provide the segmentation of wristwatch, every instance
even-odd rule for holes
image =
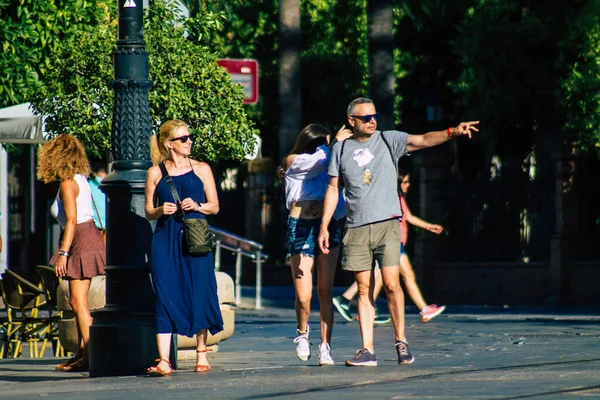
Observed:
[[[59,256],[64,256],[68,257],[70,254],[70,253],[64,250],[60,249],[58,253]]]

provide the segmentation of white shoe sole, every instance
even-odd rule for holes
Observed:
[[[410,360],[402,362],[399,362],[400,365],[405,365],[412,364],[415,360],[415,359],[413,356]]]
[[[335,297],[332,301],[337,310],[344,319],[349,322],[352,322],[353,319],[347,310],[343,309],[343,306]]]
[[[435,313],[429,315],[428,317],[422,316],[422,322],[427,322],[434,318],[438,316],[445,311],[446,307],[445,306],[441,306]]]
[[[328,360],[324,361],[319,361],[319,365],[322,366],[331,366],[335,364],[336,363],[332,360]]]
[[[370,361],[358,364],[351,363],[353,362],[349,360],[346,361],[346,366],[361,367],[374,367],[378,365],[377,362],[378,361]]]
[[[308,361],[310,358],[310,354],[306,356],[304,355],[300,356],[302,355],[297,354],[297,357],[302,361]]]

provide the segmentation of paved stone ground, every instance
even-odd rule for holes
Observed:
[[[236,324],[234,336],[220,344],[219,351],[210,355],[213,371],[207,374],[193,373],[193,361],[180,361],[180,369],[170,377],[152,378],[141,376],[90,378],[86,374],[57,372],[53,370],[57,358],[0,360],[0,397],[16,400],[46,398],[55,399],[318,399],[368,398],[373,399],[547,399],[600,398],[600,310],[525,308],[451,307],[443,314],[429,323],[422,323],[414,307],[407,307],[407,335],[416,360],[412,365],[398,366],[393,343],[393,328],[388,324],[375,327],[376,352],[380,366],[372,368],[346,368],[343,362],[360,347],[358,324],[337,319],[333,332],[332,349],[336,366],[319,367],[316,353],[306,364],[297,359],[292,341],[295,329],[295,319],[288,288],[285,295],[266,297],[264,310],[236,309]],[[317,351],[319,341],[317,313],[311,315],[313,352]],[[244,304],[253,304],[253,298],[244,298]]]

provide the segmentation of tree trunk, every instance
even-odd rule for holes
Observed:
[[[281,0],[280,6],[279,67],[279,158],[283,157],[291,148],[300,129],[301,119],[301,90],[300,67],[301,34],[300,19],[300,0]]]
[[[381,130],[388,129],[393,129],[395,125],[394,112],[394,76],[393,37],[393,23],[392,0],[369,0],[367,9],[369,30],[368,41],[369,39],[369,59],[370,75],[369,82],[371,97],[375,103],[377,110],[380,114],[379,126]]]

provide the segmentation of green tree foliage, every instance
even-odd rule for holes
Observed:
[[[461,78],[452,83],[452,87],[460,97],[464,109],[481,119],[485,128],[481,133],[488,143],[486,154],[488,160],[492,154],[511,154],[522,161],[531,150],[535,137],[550,130],[564,126],[566,113],[559,95],[572,56],[561,43],[565,42],[567,30],[581,10],[581,1],[574,5],[571,0],[554,0],[542,2],[517,0],[480,0],[470,10],[461,27],[462,35],[455,43],[456,56],[462,67]]]
[[[233,84],[224,70],[217,65],[215,56],[205,48],[194,44],[185,38],[186,22],[175,14],[176,3],[171,0],[152,2],[144,21],[146,46],[150,54],[150,78],[155,83],[149,94],[152,121],[156,129],[167,119],[183,119],[190,125],[191,132],[196,138],[192,152],[198,158],[213,161],[224,159],[241,160],[254,145],[253,135],[256,131],[242,108],[243,92],[239,86]],[[104,154],[110,147],[111,124],[114,94],[108,83],[113,77],[111,51],[115,48],[117,29],[117,9],[106,7],[102,22],[92,32],[65,40],[49,60],[50,68],[41,90],[31,99],[35,109],[46,117],[46,129],[52,135],[67,132],[81,138],[92,155]],[[208,14],[205,19],[207,33],[213,32],[210,26],[217,27],[221,16]],[[197,30],[203,20],[193,21]]]
[[[369,75],[366,0],[357,1],[337,0],[308,0],[301,2],[302,48],[301,58],[302,68],[303,121],[307,123],[316,122],[323,123],[333,129],[337,129],[346,122],[346,108],[349,101],[356,97],[369,95],[368,80]]]
[[[567,35],[561,46],[565,53],[571,54],[573,58],[563,57],[560,61],[567,63],[568,73],[562,83],[559,95],[566,108],[566,128],[579,135],[583,147],[593,147],[600,148],[600,0],[590,0],[580,7],[579,11],[572,22],[567,27]]]
[[[62,41],[74,35],[76,36],[93,29],[98,23],[106,8],[106,1],[88,0],[0,0],[0,62],[0,108],[28,101],[31,94],[41,87],[43,79],[51,67],[49,57],[60,45]]]
[[[302,118],[303,124],[314,122],[322,123],[331,128],[338,128],[344,121],[345,109],[351,98],[368,93],[368,63],[366,1],[330,0],[309,0],[301,2],[302,58],[301,62]],[[221,34],[200,37],[194,30],[190,30],[190,37],[217,53],[219,58],[253,58],[258,60],[260,68],[259,101],[257,105],[247,107],[248,113],[262,132],[264,153],[270,155],[277,154],[276,140],[279,112],[277,103],[279,34],[278,25],[279,1],[267,2],[260,0],[233,0],[225,2],[218,0],[185,0],[191,10],[206,12],[224,13],[226,17]]]
[[[189,39],[215,53],[218,58],[243,58],[256,59],[259,64],[259,99],[257,105],[246,105],[245,109],[249,118],[253,120],[260,131],[263,138],[263,154],[277,154],[276,132],[278,121],[277,107],[278,68],[277,63],[278,41],[278,22],[279,4],[278,0],[267,2],[259,0],[185,0],[184,2],[190,11],[191,20],[202,19],[203,14],[211,13],[224,16],[218,34],[206,35],[201,29],[203,24],[191,24],[189,32]]]
[[[464,118],[461,111],[456,111],[453,103],[455,96],[448,86],[448,82],[457,79],[461,71],[461,66],[450,44],[459,34],[457,22],[463,19],[467,9],[473,4],[474,0],[457,0],[450,2],[443,0],[395,0],[394,16],[395,30],[394,36],[396,89],[396,118],[397,124],[401,123],[408,132],[420,133],[433,129],[442,129]],[[426,106],[443,106],[442,121],[427,124],[426,117]]]

